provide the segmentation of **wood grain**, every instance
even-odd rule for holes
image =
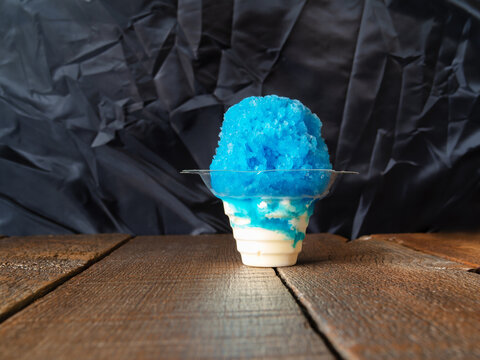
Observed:
[[[355,241],[347,243],[341,238],[331,235],[309,235],[306,239],[298,266],[278,269],[279,273],[305,306],[322,331],[341,355],[348,359],[469,359],[480,358],[480,275],[465,271],[465,266],[407,248],[395,243],[376,240]]]
[[[430,254],[442,257],[447,259],[465,264],[473,268],[480,268],[480,233],[417,233],[413,234],[409,233],[403,234],[379,234],[363,237],[365,239],[370,239],[393,241],[408,247]]]
[[[321,339],[312,329],[292,296],[272,269],[250,268],[242,265],[230,235],[186,236],[142,237],[135,238],[108,256],[0,325],[0,347],[3,359],[158,359],[216,359],[225,358],[276,359],[329,359],[333,358]]]
[[[9,237],[0,239],[0,322],[9,316],[62,282],[72,276],[128,239],[130,235],[116,234],[108,235],[67,235],[47,236]]]

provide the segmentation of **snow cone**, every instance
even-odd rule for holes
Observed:
[[[185,172],[200,174],[211,191],[223,201],[225,212],[229,218],[242,260],[245,265],[265,267],[277,267],[294,265],[301,250],[306,229],[316,201],[326,195],[338,173],[352,173],[334,171],[330,162],[328,150],[321,133],[322,124],[319,118],[297,100],[271,95],[263,97],[250,97],[229,108],[224,117],[218,145],[209,170],[194,170]]]

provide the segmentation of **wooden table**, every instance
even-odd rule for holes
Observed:
[[[229,358],[282,359],[480,359],[480,274],[475,272],[480,266],[480,234],[457,234],[405,234],[368,236],[349,242],[339,236],[327,234],[308,235],[297,266],[285,268],[251,268],[242,265],[231,235],[173,236],[132,237],[120,234],[99,235],[16,237],[0,238],[0,359],[176,359],[187,358],[206,359]]]

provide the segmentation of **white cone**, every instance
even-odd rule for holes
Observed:
[[[295,265],[299,254],[302,248],[302,240],[296,241],[290,237],[285,232],[262,228],[251,223],[251,218],[232,204],[223,199],[225,212],[229,218],[233,231],[233,235],[236,240],[237,248],[241,255],[242,261],[245,265],[259,267],[279,267]],[[262,212],[266,219],[286,219],[294,231],[304,236],[309,218],[308,207],[299,212],[301,215],[296,217],[288,216],[284,213],[278,211],[270,213],[263,211]],[[284,202],[285,206],[291,206],[288,200],[276,200]],[[260,208],[264,203],[260,202]]]

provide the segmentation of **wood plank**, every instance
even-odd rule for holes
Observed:
[[[262,359],[329,359],[333,358],[321,339],[312,329],[295,301],[273,269],[251,268],[242,265],[231,235],[195,236],[137,237],[44,297],[0,325],[0,347],[3,351],[3,359],[136,359],[140,358],[185,359],[255,358]]]
[[[457,233],[415,233],[393,234],[377,234],[363,237],[363,239],[372,239],[389,241],[393,241],[408,247],[427,253],[465,264],[474,268],[480,267],[480,232],[476,233]]]
[[[0,239],[0,321],[1,321],[61,283],[127,240],[131,236],[122,234],[106,234],[104,235],[55,235],[20,237],[9,237]]]
[[[307,236],[298,266],[279,269],[279,273],[306,307],[320,329],[328,338],[339,353],[347,359],[467,359],[480,358],[480,275],[465,271],[465,266],[443,259],[418,252],[395,243],[376,240],[358,240],[348,243],[333,235]]]

